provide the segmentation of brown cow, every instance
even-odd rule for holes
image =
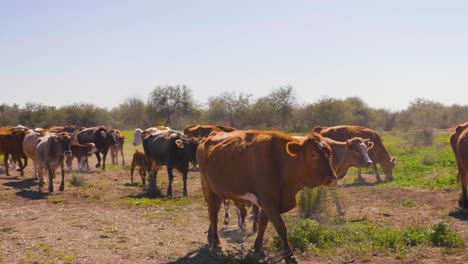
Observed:
[[[114,165],[118,165],[118,157],[119,153],[120,153],[122,161],[122,166],[125,166],[125,161],[123,151],[123,147],[125,139],[125,136],[119,130],[115,129],[114,129],[110,131],[115,131],[116,139],[116,144],[112,146],[110,146],[110,151],[112,163]]]
[[[23,151],[23,141],[26,133],[22,130],[17,131],[12,127],[8,127],[4,128],[0,128],[0,154],[3,154],[4,158],[5,172],[7,176],[10,176],[9,169],[9,165],[8,161],[10,154],[13,162],[18,162],[20,172],[21,176],[24,176],[24,169],[27,165],[27,157]],[[22,160],[24,161],[24,166],[22,161]]]
[[[455,132],[451,136],[450,141],[452,149],[455,155],[458,171],[458,179],[460,183],[462,190],[459,200],[459,206],[463,208],[468,208],[468,195],[467,191],[468,181],[468,122],[464,122],[466,123],[461,124],[456,127]]]
[[[201,142],[197,150],[197,160],[199,161],[201,180],[204,197],[208,205],[210,224],[208,231],[208,241],[211,248],[218,248],[220,244],[217,227],[219,210],[222,202],[227,199],[238,201],[251,202],[261,208],[258,226],[258,231],[254,246],[256,253],[262,248],[264,234],[268,221],[272,222],[278,234],[282,240],[286,260],[293,263],[297,262],[287,239],[287,230],[281,214],[291,210],[296,206],[295,194],[305,186],[311,188],[322,185],[331,185],[336,183],[337,178],[331,166],[330,148],[320,135],[315,133],[309,135],[303,140],[299,140],[279,132],[249,130],[226,133],[221,132],[208,137]]]
[[[142,185],[146,185],[145,178],[146,180],[147,161],[144,152],[138,150],[137,149],[133,155],[130,173],[131,171],[131,183],[133,183],[133,178],[134,170],[136,166],[140,166],[138,171],[142,181]]]
[[[206,137],[213,131],[221,132],[222,131],[227,132],[231,132],[237,130],[236,128],[228,126],[214,125],[189,125],[184,128],[184,134],[188,137],[204,138]]]
[[[373,143],[368,139],[364,139],[358,137],[347,140],[346,142],[341,142],[335,141],[329,138],[322,139],[330,145],[332,152],[331,156],[332,160],[332,167],[337,175],[338,179],[342,179],[346,174],[350,167],[368,167],[373,165],[368,155],[368,150],[373,147]],[[245,223],[246,211],[244,205],[238,202],[236,204],[238,215],[238,224],[241,229],[245,231]],[[256,232],[256,227],[258,208],[253,204],[253,216],[254,222],[253,227],[253,231]],[[224,206],[226,211],[225,215],[224,223],[229,224],[229,214],[226,209],[229,207],[229,202],[225,200]],[[294,138],[301,140],[306,138],[302,136],[294,136]]]
[[[368,128],[357,126],[352,126],[342,125],[344,126],[325,127],[317,126],[312,129],[312,132],[320,133],[322,136],[330,138],[337,141],[345,141],[354,137],[359,137],[369,139],[374,143],[374,147],[370,149],[368,153],[370,158],[373,162],[373,168],[378,182],[383,182],[380,176],[377,168],[377,164],[380,164],[382,168],[385,175],[386,180],[393,180],[393,169],[395,166],[395,158],[390,156],[390,155],[383,144],[381,139],[379,135],[373,130]],[[361,170],[359,168],[357,181],[363,181],[361,174]]]
[[[89,171],[89,166],[87,162],[87,158],[94,153],[97,152],[97,148],[96,148],[94,143],[85,143],[83,144],[70,144],[70,149],[72,153],[71,155],[67,155],[66,162],[69,172],[70,174],[72,171],[72,162],[75,157],[78,161],[78,171],[80,174],[86,162],[87,168]]]

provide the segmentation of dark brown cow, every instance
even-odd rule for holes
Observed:
[[[114,129],[110,131],[115,131],[116,139],[116,144],[112,146],[110,146],[110,151],[112,163],[114,165],[118,165],[118,160],[119,152],[122,160],[122,166],[125,166],[125,161],[123,152],[123,148],[125,140],[125,136],[119,130],[115,129]]]
[[[53,179],[55,175],[56,170],[60,165],[61,171],[61,182],[59,188],[60,192],[64,190],[64,178],[65,174],[64,163],[64,157],[71,154],[70,147],[70,135],[66,132],[62,132],[58,134],[51,133],[39,139],[40,141],[36,149],[36,157],[39,167],[40,172],[40,176],[39,187],[42,188],[44,181],[44,171],[48,171],[48,191],[52,193],[54,189],[53,184]]]
[[[133,176],[135,167],[137,166],[140,167],[138,171],[142,181],[142,185],[146,184],[145,178],[146,180],[147,163],[146,158],[144,152],[142,152],[138,150],[137,149],[133,155],[131,166],[130,174],[131,178],[131,183],[133,183]]]
[[[317,126],[312,129],[312,132],[320,133],[322,136],[330,138],[337,141],[345,141],[354,137],[359,137],[369,139],[374,143],[374,147],[369,150],[368,154],[370,158],[373,162],[373,168],[378,182],[382,181],[377,168],[377,164],[380,164],[382,168],[385,175],[386,180],[393,180],[393,169],[395,166],[395,158],[390,156],[387,150],[383,144],[381,139],[379,135],[373,130],[368,128],[357,126],[352,126],[342,125],[344,126],[325,127]],[[359,168],[357,181],[363,181],[361,174],[361,170]]]
[[[11,127],[7,127],[5,128],[0,128],[0,154],[3,154],[4,158],[5,172],[7,176],[10,176],[8,165],[9,156],[11,155],[13,161],[18,163],[21,176],[24,176],[24,169],[27,165],[27,157],[23,151],[23,142],[25,135],[25,131],[21,130],[18,131]]]
[[[272,222],[283,243],[283,250],[286,260],[293,263],[297,262],[287,239],[287,230],[281,214],[291,210],[296,206],[296,194],[305,186],[311,188],[322,185],[331,185],[336,183],[337,178],[331,166],[330,148],[320,135],[315,133],[309,135],[302,141],[278,132],[249,130],[226,133],[221,132],[202,140],[197,150],[197,159],[199,163],[202,186],[204,197],[208,205],[210,224],[208,231],[208,241],[211,248],[218,248],[220,244],[217,227],[218,221],[218,213],[222,202],[227,199],[238,201],[251,202],[261,208],[259,216],[258,231],[254,246],[256,253],[262,248],[264,234],[268,221]]]
[[[468,122],[464,122],[466,123],[461,124],[456,127],[455,132],[451,136],[450,141],[452,149],[455,155],[458,171],[458,178],[462,191],[459,200],[459,206],[463,208],[468,208],[468,195],[467,191],[468,181]]]
[[[86,163],[87,167],[88,170],[89,168],[87,161],[87,158],[98,150],[96,148],[94,143],[86,143],[84,144],[71,144],[70,147],[72,154],[67,156],[66,161],[66,163],[70,173],[72,172],[72,162],[75,157],[78,161],[78,172],[80,173],[83,168],[85,163]]]
[[[204,138],[206,137],[213,131],[221,132],[222,131],[227,132],[231,132],[237,130],[236,128],[228,126],[214,125],[189,125],[184,128],[184,134],[188,137]]]
[[[99,168],[101,164],[101,158],[100,153],[104,154],[103,155],[102,160],[102,170],[105,170],[105,165],[106,157],[110,147],[111,146],[116,144],[116,139],[115,132],[111,131],[107,131],[107,129],[103,126],[98,127],[94,127],[83,129],[77,134],[77,140],[79,144],[94,143],[98,151],[94,153],[98,161],[95,168]]]

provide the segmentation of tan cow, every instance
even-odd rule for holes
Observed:
[[[468,122],[464,122],[466,123],[461,124],[456,127],[455,132],[451,136],[450,141],[452,149],[455,155],[458,171],[458,178],[462,191],[459,200],[459,206],[463,208],[468,208],[468,195],[467,191],[468,181]]]
[[[48,134],[49,133],[47,129],[44,129],[38,128],[36,129],[30,129],[26,131],[25,136],[23,142],[23,151],[25,155],[33,161],[34,169],[34,178],[38,178],[39,177],[39,173],[38,166],[36,159],[36,148],[39,142],[38,141],[39,138]]]
[[[312,129],[312,132],[320,133],[322,136],[330,138],[337,141],[345,141],[354,137],[359,137],[369,139],[374,143],[374,147],[369,150],[368,154],[370,158],[373,162],[373,168],[378,182],[382,181],[377,168],[377,164],[380,164],[382,168],[385,175],[386,180],[393,180],[393,169],[395,166],[395,158],[390,156],[387,150],[383,144],[381,139],[379,135],[373,130],[368,128],[357,126],[352,126],[342,125],[344,126],[325,127],[317,126]],[[359,168],[357,181],[363,181],[361,174],[361,170]]]
[[[118,165],[118,160],[119,152],[122,160],[122,166],[125,166],[125,161],[123,152],[123,148],[125,141],[125,136],[119,130],[115,129],[112,130],[115,131],[115,137],[116,135],[115,141],[116,139],[116,144],[112,146],[110,146],[110,151],[112,163],[114,165]]]
[[[281,215],[297,206],[295,196],[304,186],[311,188],[322,185],[331,185],[336,183],[337,177],[331,166],[330,147],[318,133],[310,134],[302,141],[278,132],[249,130],[247,131],[236,131],[228,133],[221,132],[202,140],[197,150],[197,159],[199,163],[203,193],[208,206],[210,225],[208,231],[208,242],[211,248],[218,248],[220,244],[218,233],[218,215],[222,202],[227,199],[238,201],[250,202],[261,208],[259,216],[258,231],[254,246],[256,253],[262,248],[264,234],[268,221],[272,222],[283,243],[283,250],[285,259],[293,264],[297,262],[288,241],[286,227]]]
[[[63,132],[58,134],[54,133],[50,133],[46,136],[40,138],[40,141],[36,149],[36,157],[39,167],[40,172],[40,176],[39,187],[42,188],[44,181],[44,177],[43,172],[46,171],[48,172],[48,188],[49,192],[53,192],[54,189],[53,184],[53,180],[56,171],[59,166],[61,169],[61,182],[59,188],[60,192],[64,190],[64,178],[65,174],[64,163],[64,157],[71,154],[70,147],[70,137],[67,132]]]

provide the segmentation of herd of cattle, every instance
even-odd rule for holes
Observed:
[[[161,166],[166,166],[169,180],[166,196],[172,197],[173,168],[183,174],[183,195],[187,195],[187,176],[190,163],[199,167],[203,194],[207,203],[210,223],[208,231],[208,243],[213,248],[219,248],[220,243],[217,229],[219,211],[222,203],[226,209],[225,224],[229,219],[228,208],[230,200],[234,201],[239,213],[239,226],[245,230],[246,205],[252,205],[255,219],[253,228],[257,235],[254,244],[255,251],[261,250],[264,234],[268,221],[272,222],[283,243],[284,257],[287,262],[297,263],[287,239],[287,231],[281,215],[296,206],[296,194],[304,187],[312,188],[323,185],[332,185],[345,176],[350,166],[359,168],[358,179],[362,180],[360,168],[373,166],[377,182],[383,181],[377,169],[377,163],[381,166],[386,180],[392,180],[395,158],[390,156],[378,134],[371,129],[357,126],[314,127],[308,136],[295,137],[274,131],[240,130],[226,126],[202,125],[191,125],[186,127],[183,134],[163,126],[155,126],[145,130],[135,129],[133,145],[143,144],[144,152],[136,150],[133,156],[130,175],[132,183],[134,171],[138,165],[143,186],[145,185],[146,173],[155,178]],[[61,169],[60,191],[64,190],[65,163],[71,173],[73,159],[78,159],[78,168],[80,172],[87,163],[88,156],[95,153],[98,162],[95,167],[105,169],[107,154],[110,150],[113,164],[118,163],[119,152],[124,166],[125,164],[123,152],[124,136],[116,129],[108,130],[104,126],[80,129],[75,126],[55,126],[48,129],[27,129],[22,126],[0,128],[0,153],[4,155],[5,173],[9,175],[9,159],[17,164],[22,177],[29,157],[34,163],[34,176],[39,179],[39,188],[44,185],[44,173],[48,172],[48,191],[53,192],[53,178],[57,169]],[[459,181],[462,187],[459,205],[463,208],[468,208],[467,186],[468,182],[468,122],[458,126],[451,137],[450,142],[456,157]]]

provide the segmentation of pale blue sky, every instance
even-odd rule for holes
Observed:
[[[416,98],[424,98],[450,105],[455,103],[466,105],[468,100],[468,1],[376,1],[324,1],[207,1],[103,1],[0,0],[0,103],[23,105],[28,102],[59,106],[75,103],[90,103],[109,108],[116,106],[129,97],[138,97],[146,101],[150,91],[159,85],[184,84],[191,88],[197,101],[204,103],[208,97],[219,95],[225,91],[237,91],[251,94],[256,98],[267,95],[273,88],[292,84],[300,101],[311,103],[325,97],[342,98],[357,96],[373,107],[397,110],[405,108]]]

